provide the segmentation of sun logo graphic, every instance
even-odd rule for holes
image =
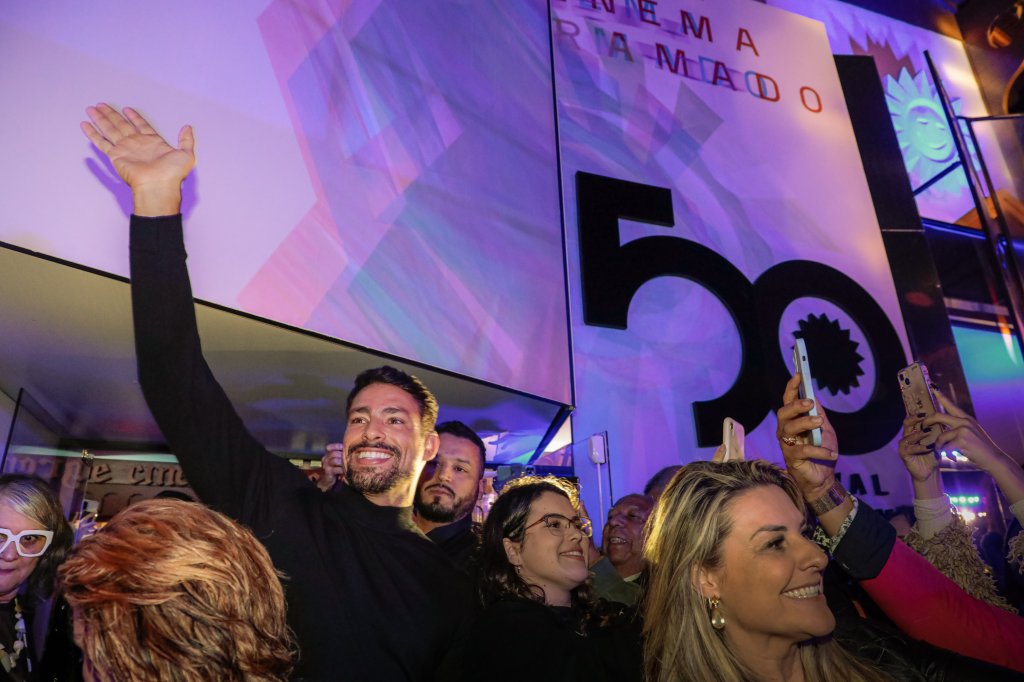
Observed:
[[[885,76],[886,99],[911,183],[917,189],[947,169],[958,161],[954,140],[936,90],[923,71],[913,75],[904,67],[897,78]],[[966,188],[966,176],[961,172],[951,172],[933,185],[931,189],[940,193],[959,194]],[[959,115],[962,102],[958,97],[951,100],[955,115]],[[973,147],[968,139],[968,149],[973,162],[975,155]]]
[[[848,395],[853,388],[860,386],[859,377],[865,374],[860,364],[864,358],[857,350],[859,343],[852,340],[850,331],[842,328],[837,320],[830,319],[826,314],[816,315],[812,313],[798,322],[799,330],[793,331],[793,336],[805,340],[814,378],[819,389],[826,389],[834,396],[841,392]]]

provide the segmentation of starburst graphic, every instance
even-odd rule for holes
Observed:
[[[909,176],[914,187],[919,187],[946,169],[957,161],[956,147],[936,90],[923,71],[913,75],[904,67],[897,78],[885,76],[886,99]],[[960,194],[965,184],[964,173],[954,172],[939,180],[932,189],[943,193]],[[950,101],[955,113],[959,115],[962,103],[958,97]],[[974,149],[968,149],[970,156],[974,157]]]
[[[851,389],[859,386],[858,377],[864,374],[859,364],[864,358],[857,351],[859,343],[850,339],[850,331],[842,328],[836,320],[831,320],[825,314],[817,315],[811,314],[806,318],[798,321],[799,331],[794,331],[794,336],[804,339],[807,347],[808,357],[818,389],[826,389],[834,396],[841,392],[848,396]]]

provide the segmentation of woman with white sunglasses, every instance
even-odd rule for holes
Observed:
[[[50,618],[56,569],[64,559],[73,542],[73,531],[65,519],[59,499],[46,482],[36,477],[17,474],[0,475],[0,680],[41,680],[40,659],[43,655]]]

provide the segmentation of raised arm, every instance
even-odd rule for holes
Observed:
[[[816,515],[823,530],[830,536],[837,534],[853,508],[853,501],[835,478],[835,468],[838,457],[838,445],[835,432],[828,420],[825,410],[818,404],[819,416],[813,417],[807,414],[814,405],[813,401],[799,398],[799,388],[800,378],[798,373],[787,383],[783,397],[783,406],[776,413],[778,423],[777,434],[788,472],[797,483],[809,505]],[[809,443],[805,433],[816,427],[822,428],[822,446],[815,446]]]
[[[894,529],[884,518],[862,502],[852,524],[833,551],[833,560],[852,577],[858,580],[878,606],[910,637],[974,658],[1017,670],[1024,670],[1024,619],[1000,608],[971,597],[924,559],[898,540]],[[970,627],[955,627],[964,622]]]
[[[925,560],[896,539],[893,527],[866,504],[860,504],[855,514],[851,497],[844,492],[833,496],[822,491],[832,490],[838,442],[821,405],[818,418],[806,416],[811,404],[798,397],[798,376],[785,387],[784,405],[777,413],[779,425],[777,432],[789,472],[794,477],[812,508],[817,504],[822,527],[829,536],[837,536],[831,549],[834,561],[861,584],[889,617],[908,635],[964,655],[1018,670],[1024,669],[1024,621],[1020,617],[970,596]],[[824,448],[806,444],[803,433],[816,426],[822,426]],[[950,627],[954,623],[970,623],[968,628]]]
[[[1010,605],[999,594],[987,566],[981,558],[973,541],[971,531],[962,518],[952,512],[950,502],[944,493],[939,468],[939,453],[943,448],[940,440],[930,448],[920,443],[934,430],[940,428],[938,424],[925,422],[922,416],[915,415],[905,418],[903,436],[899,443],[898,452],[912,479],[916,522],[905,540],[906,544],[973,597],[1005,609],[1011,609]]]
[[[83,132],[109,159],[132,191],[135,206],[131,229],[132,301],[140,385],[154,417],[199,498],[258,530],[274,507],[273,492],[286,485],[308,485],[300,471],[269,453],[251,437],[213,376],[202,355],[187,269],[180,214],[181,184],[194,165],[194,137],[189,125],[180,130],[177,149],[166,143],[140,114],[127,108],[122,115],[105,103],[86,109],[92,123],[82,123]]]
[[[1024,672],[1024,619],[1003,609],[970,596],[902,542],[896,541],[882,570],[876,578],[860,582],[867,592],[901,630],[910,636],[970,657]],[[848,537],[841,542],[851,542]]]

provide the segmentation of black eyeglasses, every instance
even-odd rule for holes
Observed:
[[[572,530],[576,530],[586,537],[592,537],[592,525],[589,518],[577,516],[571,519],[563,515],[555,513],[551,513],[543,516],[535,522],[530,524],[524,528],[524,533],[530,529],[541,524],[555,536],[564,537],[568,535]]]

